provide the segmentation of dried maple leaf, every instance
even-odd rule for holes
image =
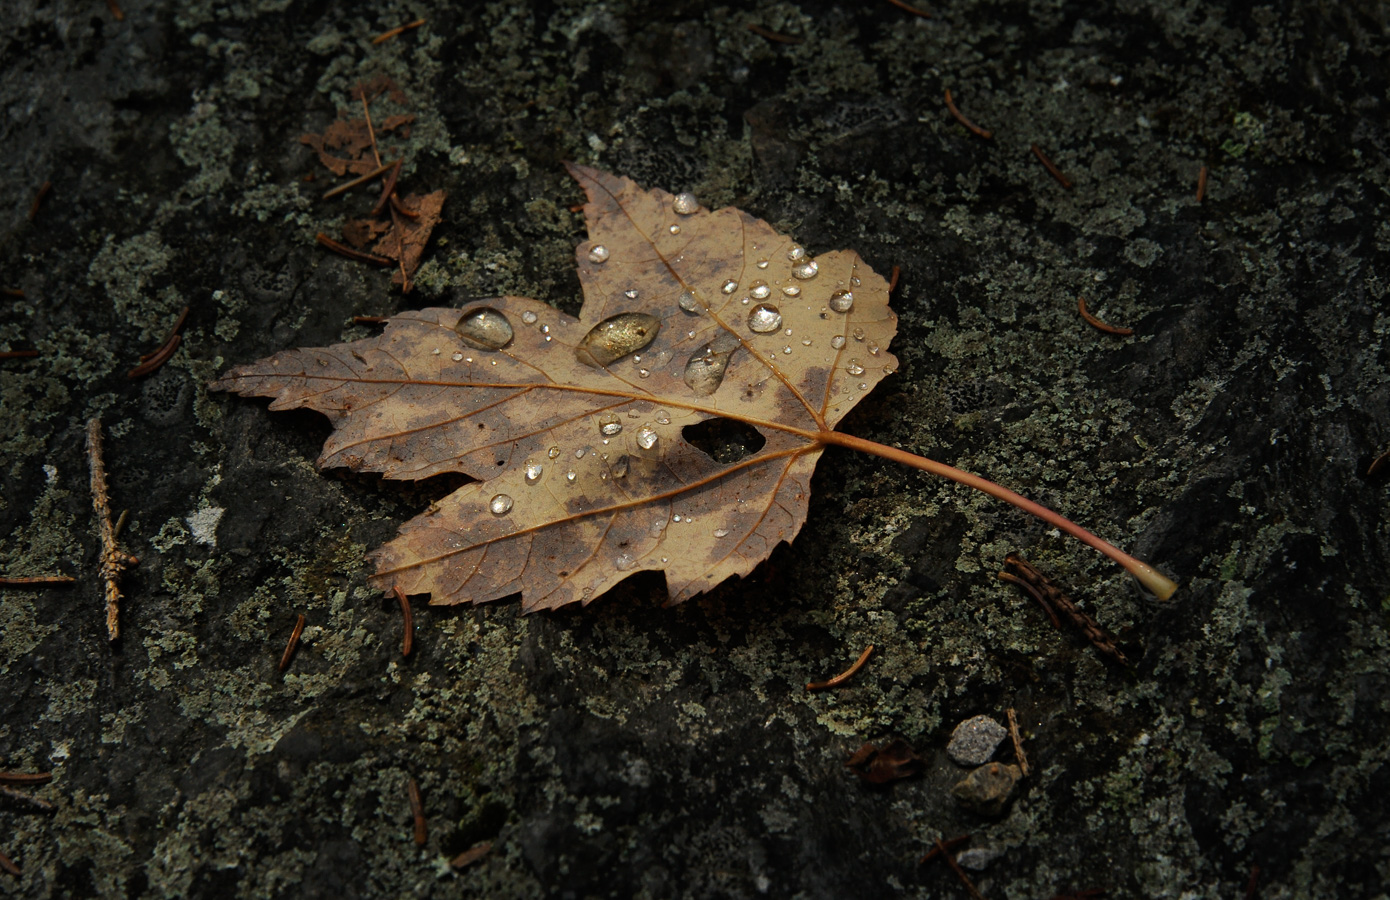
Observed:
[[[317,463],[414,480],[454,471],[476,478],[404,525],[397,538],[371,553],[375,588],[431,595],[433,604],[480,603],[519,593],[527,611],[590,601],[635,571],[664,571],[671,603],[679,603],[755,566],[805,523],[812,470],[827,444],[869,451],[981,487],[1084,536],[1080,528],[994,484],[921,457],[833,431],[834,424],[897,364],[886,348],[897,327],[885,281],[852,252],[836,251],[812,259],[788,237],[737,209],[705,210],[689,195],[643,190],[628,179],[570,165],[589,198],[584,210],[591,236],[576,251],[585,300],[578,320],[534,299],[501,296],[458,309],[427,309],[394,316],[379,337],[323,348],[294,349],[227,372],[212,388],[275,398],[270,409],[311,408],[327,414],[335,426]],[[766,443],[745,459],[717,462],[685,438],[685,428],[720,417],[756,428]],[[1131,570],[1148,567],[1103,544]]]
[[[447,191],[439,190],[422,196],[411,194],[401,200],[402,207],[414,214],[414,218],[398,217],[378,240],[373,252],[399,261],[400,266],[393,276],[394,283],[403,285],[406,274],[413,274],[420,264],[424,250],[433,229],[440,221],[443,204],[447,196]]]

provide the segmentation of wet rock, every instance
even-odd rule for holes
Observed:
[[[999,745],[1008,735],[1007,730],[999,723],[984,714],[962,721],[954,730],[947,747],[947,752],[954,761],[963,766],[979,766],[989,761]]]
[[[1021,777],[1021,770],[1013,764],[989,763],[975,769],[953,787],[952,793],[961,805],[974,812],[987,816],[997,816],[1002,813],[1010,800]]]

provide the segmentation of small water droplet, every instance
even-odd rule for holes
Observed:
[[[858,287],[861,283],[861,279],[856,275],[852,275],[850,280],[851,286]]]
[[[603,245],[599,244],[592,247],[589,251],[588,256],[588,260],[593,263],[599,264],[603,263],[608,259],[610,254],[608,249]]]
[[[682,517],[679,513],[672,516],[672,521],[676,523],[680,523],[682,521]]]
[[[880,354],[881,347],[877,342],[871,341],[867,344],[867,348],[870,354],[876,356]]]
[[[782,326],[782,317],[777,307],[769,304],[760,304],[750,311],[748,318],[748,326],[751,331],[761,334],[765,334],[775,332]]]
[[[557,446],[551,446],[547,452],[548,457],[553,460],[559,457],[561,453],[561,449]]]
[[[527,484],[535,484],[543,476],[544,468],[542,464],[528,459],[524,465],[524,476]]]
[[[787,257],[790,261],[795,262],[800,261],[805,255],[805,250],[798,245],[794,245],[788,250]]]
[[[738,287],[738,283],[731,279],[725,281],[721,287],[721,292],[726,295],[732,294]]]
[[[713,394],[723,381],[729,363],[734,353],[742,344],[737,337],[728,332],[721,332],[712,341],[693,353],[687,362],[684,371],[684,381],[695,393],[707,396]]]
[[[575,471],[569,469],[565,476],[567,482],[572,483],[576,482],[577,475]]]
[[[812,340],[808,338],[801,340],[801,344],[808,347],[812,346]]]
[[[856,327],[852,332],[852,336],[855,341],[862,342],[865,338],[865,332],[863,328]]]
[[[639,447],[645,450],[650,450],[655,447],[659,440],[659,435],[650,425],[645,424],[636,431],[636,441]]]
[[[769,260],[765,259],[760,259],[755,263],[759,269],[766,269],[769,265]]]
[[[600,432],[606,436],[612,436],[618,434],[622,431],[622,424],[618,416],[612,413],[608,413],[599,418]]]
[[[856,376],[862,375],[865,371],[863,365],[856,359],[850,359],[845,370],[851,375]]]
[[[523,312],[521,316],[523,323],[530,325],[536,323],[538,319],[538,315],[533,311],[528,310],[528,311]]]
[[[848,290],[841,289],[834,292],[829,299],[828,304],[831,310],[840,313],[847,313],[852,309],[854,302],[854,296],[852,292]]]
[[[860,382],[858,385],[858,389],[862,391],[863,390],[867,390],[868,386],[866,382]]]
[[[660,538],[666,528],[666,521],[663,519],[654,519],[648,529],[649,535],[654,538]]]
[[[716,529],[712,534],[717,538],[721,538],[726,536],[729,534],[729,530],[721,527]]]
[[[452,354],[451,359],[456,362],[463,360],[463,356],[462,352],[457,352]]]
[[[697,314],[702,311],[702,307],[693,293],[689,291],[683,291],[678,298],[678,305],[684,312]]]
[[[659,410],[656,417],[657,424],[666,425],[671,424],[671,419],[668,413],[663,410]]]
[[[793,352],[791,345],[785,345],[782,349],[783,355],[789,355]]]
[[[655,339],[661,327],[660,320],[648,314],[628,312],[612,316],[595,325],[581,341],[576,350],[576,355],[581,362],[597,367],[604,367],[625,356],[645,348]]]
[[[814,278],[818,273],[818,263],[814,260],[806,260],[793,267],[792,273],[797,279],[806,280]]]
[[[490,499],[489,506],[491,513],[497,516],[505,515],[510,512],[513,506],[513,500],[508,494],[497,494]]]
[[[766,299],[770,294],[771,290],[766,281],[758,280],[751,284],[749,294],[756,299]]]
[[[639,292],[635,289],[631,289],[624,291],[624,296],[631,300],[637,300],[639,297]]]
[[[442,351],[438,348],[434,348],[432,351],[432,355],[438,356]],[[318,360],[319,364],[325,366],[327,365],[327,360]]]
[[[668,229],[669,233],[673,235],[678,235],[681,230],[680,225],[672,224]]]
[[[782,293],[786,296],[792,298],[800,297],[801,291],[800,286],[794,285],[789,285],[782,288]]]
[[[574,457],[577,459],[582,459],[591,448],[586,447],[582,447],[574,450]]]
[[[465,313],[455,325],[455,331],[465,343],[478,349],[497,350],[506,347],[513,339],[514,331],[507,317],[499,311],[490,307],[480,307]]]
[[[651,371],[646,368],[638,368],[638,374],[639,378],[647,378],[651,375]]]
[[[831,344],[832,348],[837,350],[843,348],[845,345],[846,341],[843,335],[834,335],[831,340]]]
[[[740,303],[745,306],[749,305],[751,303],[751,299],[748,295],[741,298]]]
[[[699,202],[693,193],[687,192],[682,192],[674,198],[672,206],[673,210],[678,214],[684,216],[690,215],[699,210]]]
[[[637,565],[637,561],[634,557],[627,553],[623,553],[614,559],[614,566],[618,571],[623,572],[631,570]]]
[[[550,327],[547,325],[541,325],[540,331],[544,337],[545,342],[549,342],[553,339],[550,333]]]

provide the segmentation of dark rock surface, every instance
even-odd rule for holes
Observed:
[[[945,868],[914,865],[933,838],[967,832],[1001,853],[979,880],[991,899],[1101,888],[1118,897],[1239,896],[1257,864],[1261,897],[1379,897],[1389,879],[1390,551],[1385,480],[1364,474],[1390,443],[1386,11],[1383,4],[959,3],[920,20],[885,3],[429,3],[133,2],[118,22],[101,2],[11,3],[1,50],[0,347],[42,353],[0,362],[0,573],[73,573],[70,590],[0,590],[0,771],[54,771],[48,814],[0,795],[0,847],[23,871],[0,879],[10,896],[956,897]],[[858,407],[843,430],[927,454],[1010,485],[1175,574],[1183,588],[1169,604],[1147,603],[1104,558],[984,496],[875,459],[832,450],[821,462],[808,526],[755,575],[672,611],[658,578],[635,578],[587,610],[521,618],[513,604],[417,611],[416,654],[401,660],[399,609],[365,588],[364,554],[449,485],[410,487],[313,468],[326,423],[204,390],[228,364],[368,333],[350,317],[507,292],[578,309],[576,189],[558,163],[569,158],[764,217],[817,252],[852,247],[881,273],[900,265],[898,373]],[[451,195],[414,292],[402,298],[385,273],[323,253],[313,239],[372,201],[319,199],[330,181],[296,137],[329,125],[357,81],[392,76],[419,116],[406,143],[405,185]],[[958,773],[943,754],[952,722],[1016,707],[1035,771],[1001,821],[974,820],[948,794]],[[113,505],[131,510],[122,537],[142,563],[126,580],[123,640],[106,642],[82,429],[91,415],[104,419]],[[993,575],[1011,550],[1048,572],[1121,641],[1134,671],[1117,668]],[[905,737],[930,762],[924,777],[872,790],[841,765],[863,741]],[[125,377],[189,304],[183,347],[153,377]],[[802,684],[838,672],[870,642],[880,650],[849,686],[808,695]],[[405,784],[420,782],[431,834],[414,845]],[[1134,336],[1102,335],[1077,317],[1077,295]],[[275,667],[297,612],[310,622],[289,672]],[[974,138],[942,108],[945,87],[993,139]],[[494,851],[458,874],[444,861],[485,839]],[[1064,191],[1029,152],[1036,142],[1076,184]],[[371,36],[420,16],[427,25],[379,45]],[[802,40],[788,45],[753,34],[752,23]],[[1200,165],[1211,167],[1205,203],[1193,199]],[[44,180],[54,186],[31,223],[29,205]]]

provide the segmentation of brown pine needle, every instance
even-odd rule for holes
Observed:
[[[29,350],[5,351],[0,351],[0,359],[25,358],[34,358],[40,355],[39,350]]]
[[[1196,202],[1200,204],[1204,201],[1208,176],[1208,167],[1204,165],[1199,168],[1197,183],[1197,187],[1195,197]]]
[[[25,293],[22,289],[14,288],[0,288],[0,294],[21,299],[25,297]]]
[[[296,650],[306,623],[306,617],[302,614],[297,614],[297,620],[278,665],[278,671],[283,672],[288,668]]]
[[[950,89],[945,89],[945,103],[949,111],[958,122],[971,132],[984,139],[992,139],[992,132],[975,124],[960,111],[955,104]]]
[[[43,201],[53,186],[51,181],[46,180],[39,188],[28,213],[28,221],[32,222],[36,219]]]
[[[174,354],[181,342],[181,336],[179,332],[189,313],[189,306],[184,306],[178,318],[163,342],[159,348],[152,352],[141,356],[141,364],[130,370],[127,374],[129,378],[140,377],[151,373],[159,368]]]
[[[894,291],[898,283],[900,275],[900,266],[894,265],[891,271],[891,275],[888,290],[891,294]]]
[[[111,515],[103,456],[103,443],[100,419],[94,417],[87,423],[87,448],[90,470],[90,484],[93,500],[93,509],[98,519],[102,546],[100,573],[105,583],[106,613],[109,640],[115,641],[119,636],[119,603],[122,596],[118,583],[125,569],[138,564],[138,558],[123,551],[118,546]]]
[[[389,167],[389,173],[385,179],[380,197],[370,214],[374,217],[380,215],[388,202],[394,198],[394,194],[401,169],[401,160],[397,161]]]
[[[386,322],[388,317],[380,316],[353,316],[352,320],[354,324],[380,324]]]
[[[400,163],[400,160],[389,163],[381,164],[378,168],[333,188],[323,194],[321,199],[328,199],[348,191],[381,175]]]
[[[347,258],[357,261],[384,267],[389,267],[393,261],[388,258],[356,249],[341,243],[329,237],[320,231],[316,236],[317,243]]]
[[[838,686],[846,682],[858,672],[866,663],[874,649],[874,645],[870,643],[853,665],[843,672],[825,681],[806,683],[806,690],[819,690]]]
[[[936,840],[936,847],[943,859],[960,880],[973,900],[986,900],[953,857],[942,840]]]
[[[492,849],[493,844],[490,840],[478,844],[471,848],[460,853],[449,861],[449,865],[455,869],[465,868],[480,859]]]
[[[1084,297],[1078,297],[1078,311],[1086,322],[1095,328],[1103,332],[1123,336],[1134,334],[1133,329],[1111,325],[1102,321],[1088,311]]]
[[[0,783],[26,785],[42,785],[52,781],[52,772],[30,773],[0,772]]]
[[[932,18],[931,13],[912,6],[902,0],[887,0],[887,2],[896,7],[917,16],[924,18]]]
[[[27,587],[61,586],[74,584],[76,579],[70,576],[58,575],[51,576],[0,576],[0,586],[7,587]],[[1,775],[0,780],[4,780]]]
[[[1009,730],[1014,749],[1016,760],[1023,776],[1027,777],[1030,773],[1030,767],[1023,747],[1015,710],[1011,706],[1006,712],[1009,724]]]
[[[107,0],[108,8],[117,22],[124,21],[125,15],[117,0]]]
[[[0,784],[0,795],[30,807],[44,811],[50,811],[54,809],[53,804],[36,796],[17,790],[4,784]]]
[[[1365,474],[1368,477],[1376,477],[1390,462],[1390,448],[1371,462]]]
[[[373,44],[380,44],[409,30],[417,28],[425,24],[426,20],[422,18],[407,24],[393,28],[379,35],[372,39]]]
[[[750,31],[764,38],[774,42],[791,45],[797,45],[804,42],[802,38],[782,34],[755,23],[748,23],[746,27]]]
[[[413,617],[411,607],[405,594],[398,586],[393,588],[393,592],[398,600],[404,618],[404,631],[402,647],[403,656],[408,657],[411,653],[413,645]]]
[[[919,864],[928,862],[943,854],[951,851],[969,841],[971,836],[970,834],[965,834],[957,837],[945,840],[937,840],[934,847],[927,852],[924,856],[919,859]]]
[[[409,293],[412,285],[405,264],[405,256],[401,224],[397,210],[392,206],[393,232],[396,238],[397,248],[397,260],[402,278],[402,293]],[[361,99],[364,111],[364,119],[368,132],[373,155],[378,164],[381,165],[381,159],[373,125],[371,120],[369,104],[365,94]]]
[[[1031,149],[1034,154],[1052,176],[1061,184],[1064,189],[1071,189],[1073,185],[1054,163],[1051,161],[1037,144],[1032,144]]]
[[[410,778],[407,785],[414,826],[413,832],[414,842],[418,845],[423,845],[427,842],[428,832],[421,793],[418,784],[414,778]]]
[[[22,870],[6,855],[0,851],[0,869],[16,877],[22,877]]]

